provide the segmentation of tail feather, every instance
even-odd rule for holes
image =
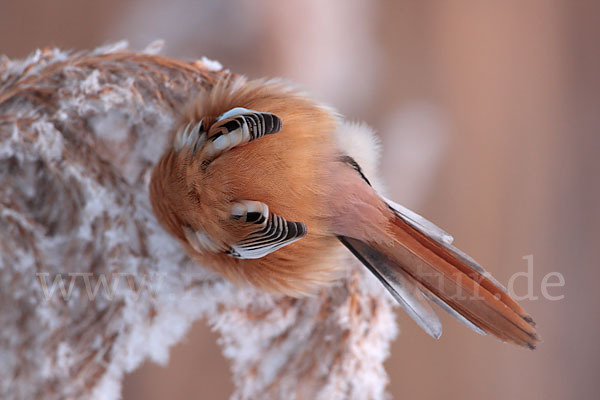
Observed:
[[[384,238],[359,239],[340,236],[341,242],[353,252],[384,284],[404,308],[411,308],[409,314],[431,335],[438,338],[441,333],[441,324],[439,329],[427,308],[423,306],[424,295],[469,327],[479,333],[489,333],[504,341],[510,342],[533,349],[539,340],[531,316],[525,312],[495,280],[472,259],[452,246],[448,240],[438,240],[433,234],[431,237],[397,214],[392,214]],[[416,298],[419,302],[420,308],[412,306]]]
[[[478,334],[484,335],[487,333],[482,330],[458,313],[442,300],[424,287],[416,280],[402,269],[397,267],[394,262],[365,243],[359,240],[346,237],[339,237],[340,241],[376,276],[398,302],[417,323],[423,329],[431,336],[437,339],[441,336],[442,330],[441,322],[431,307],[427,299],[432,301],[459,321]]]
[[[441,322],[432,308],[427,299],[415,280],[402,269],[395,266],[391,260],[390,260],[381,253],[375,251],[369,246],[359,240],[346,237],[339,237],[340,241],[377,277],[384,286],[415,321],[418,325],[430,335],[437,339],[441,336],[442,330]]]

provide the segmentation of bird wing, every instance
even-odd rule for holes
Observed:
[[[307,234],[307,229],[304,223],[298,222],[288,221],[282,217],[271,212],[265,203],[253,201],[242,201],[234,204],[232,210],[232,217],[241,223],[254,225],[257,228],[241,240],[236,243],[231,245],[231,250],[227,253],[234,257],[244,259],[252,259],[261,258],[279,249],[297,241]]]
[[[200,154],[200,159],[210,162],[223,153],[237,146],[245,144],[269,134],[278,133],[282,128],[282,120],[274,114],[237,107],[226,112],[217,118],[216,122],[209,127],[208,132],[204,129],[202,121],[189,123],[180,127],[175,134],[173,144],[175,151],[180,151],[185,148],[193,155]]]
[[[207,135],[207,141],[203,150],[204,156],[209,159],[213,159],[224,152],[243,144],[248,143],[269,134],[273,134],[279,132],[282,127],[281,119],[274,114],[270,113],[254,111],[239,107],[228,111],[220,116],[217,120],[210,128]]]

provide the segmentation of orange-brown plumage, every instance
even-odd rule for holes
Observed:
[[[271,292],[297,296],[313,292],[315,288],[336,279],[343,266],[336,260],[341,240],[382,282],[420,325],[434,337],[439,337],[441,326],[426,298],[431,299],[474,330],[493,334],[502,340],[531,347],[538,341],[532,319],[479,265],[451,245],[445,233],[427,221],[383,198],[372,188],[358,165],[338,147],[335,135],[344,130],[344,123],[331,111],[284,84],[268,81],[224,82],[203,93],[191,104],[173,135],[173,146],[169,148],[154,170],[150,186],[150,198],[156,215],[165,228],[182,242],[191,256],[235,283],[252,285]]]
[[[204,126],[210,126],[219,115],[235,107],[269,111],[279,116],[283,122],[283,129],[277,135],[269,136],[224,153],[202,173],[199,162],[187,161],[184,154],[168,150],[155,169],[150,188],[151,200],[159,220],[182,242],[193,257],[236,283],[249,283],[268,291],[279,292],[295,296],[312,292],[320,284],[336,278],[338,271],[332,267],[337,241],[327,226],[326,219],[326,186],[321,184],[329,179],[337,150],[332,135],[337,123],[329,112],[304,96],[280,84],[257,81],[235,91],[223,84],[200,96],[185,113],[182,123],[203,121]],[[308,235],[299,242],[289,245],[260,259],[240,260],[221,254],[199,254],[190,247],[179,226],[183,221],[196,224],[217,240],[227,243],[243,237],[247,232],[229,219],[230,205],[237,199],[259,200],[268,204],[272,211],[290,220],[301,221],[307,225]],[[171,190],[175,191],[167,199],[161,196]],[[193,197],[188,191],[193,186]]]

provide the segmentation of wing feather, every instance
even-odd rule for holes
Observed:
[[[307,229],[304,223],[298,222],[288,221],[282,217],[269,211],[268,206],[264,203],[252,201],[242,201],[233,205],[232,215],[242,223],[248,223],[256,225],[257,229],[241,240],[237,243],[231,245],[231,250],[229,254],[234,257],[244,259],[252,259],[261,258],[279,249],[299,240],[307,234]],[[256,214],[260,212],[260,216]]]

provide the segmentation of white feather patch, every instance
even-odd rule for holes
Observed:
[[[188,124],[181,126],[176,133],[174,139],[173,146],[176,151],[180,151],[183,147],[193,147],[194,151],[200,147],[206,142],[207,134],[203,131],[202,126],[202,120],[198,123],[188,122]]]
[[[205,232],[201,231],[195,231],[189,228],[185,227],[184,230],[184,234],[189,244],[199,253],[212,252],[214,253],[224,251],[224,248],[213,241]]]

